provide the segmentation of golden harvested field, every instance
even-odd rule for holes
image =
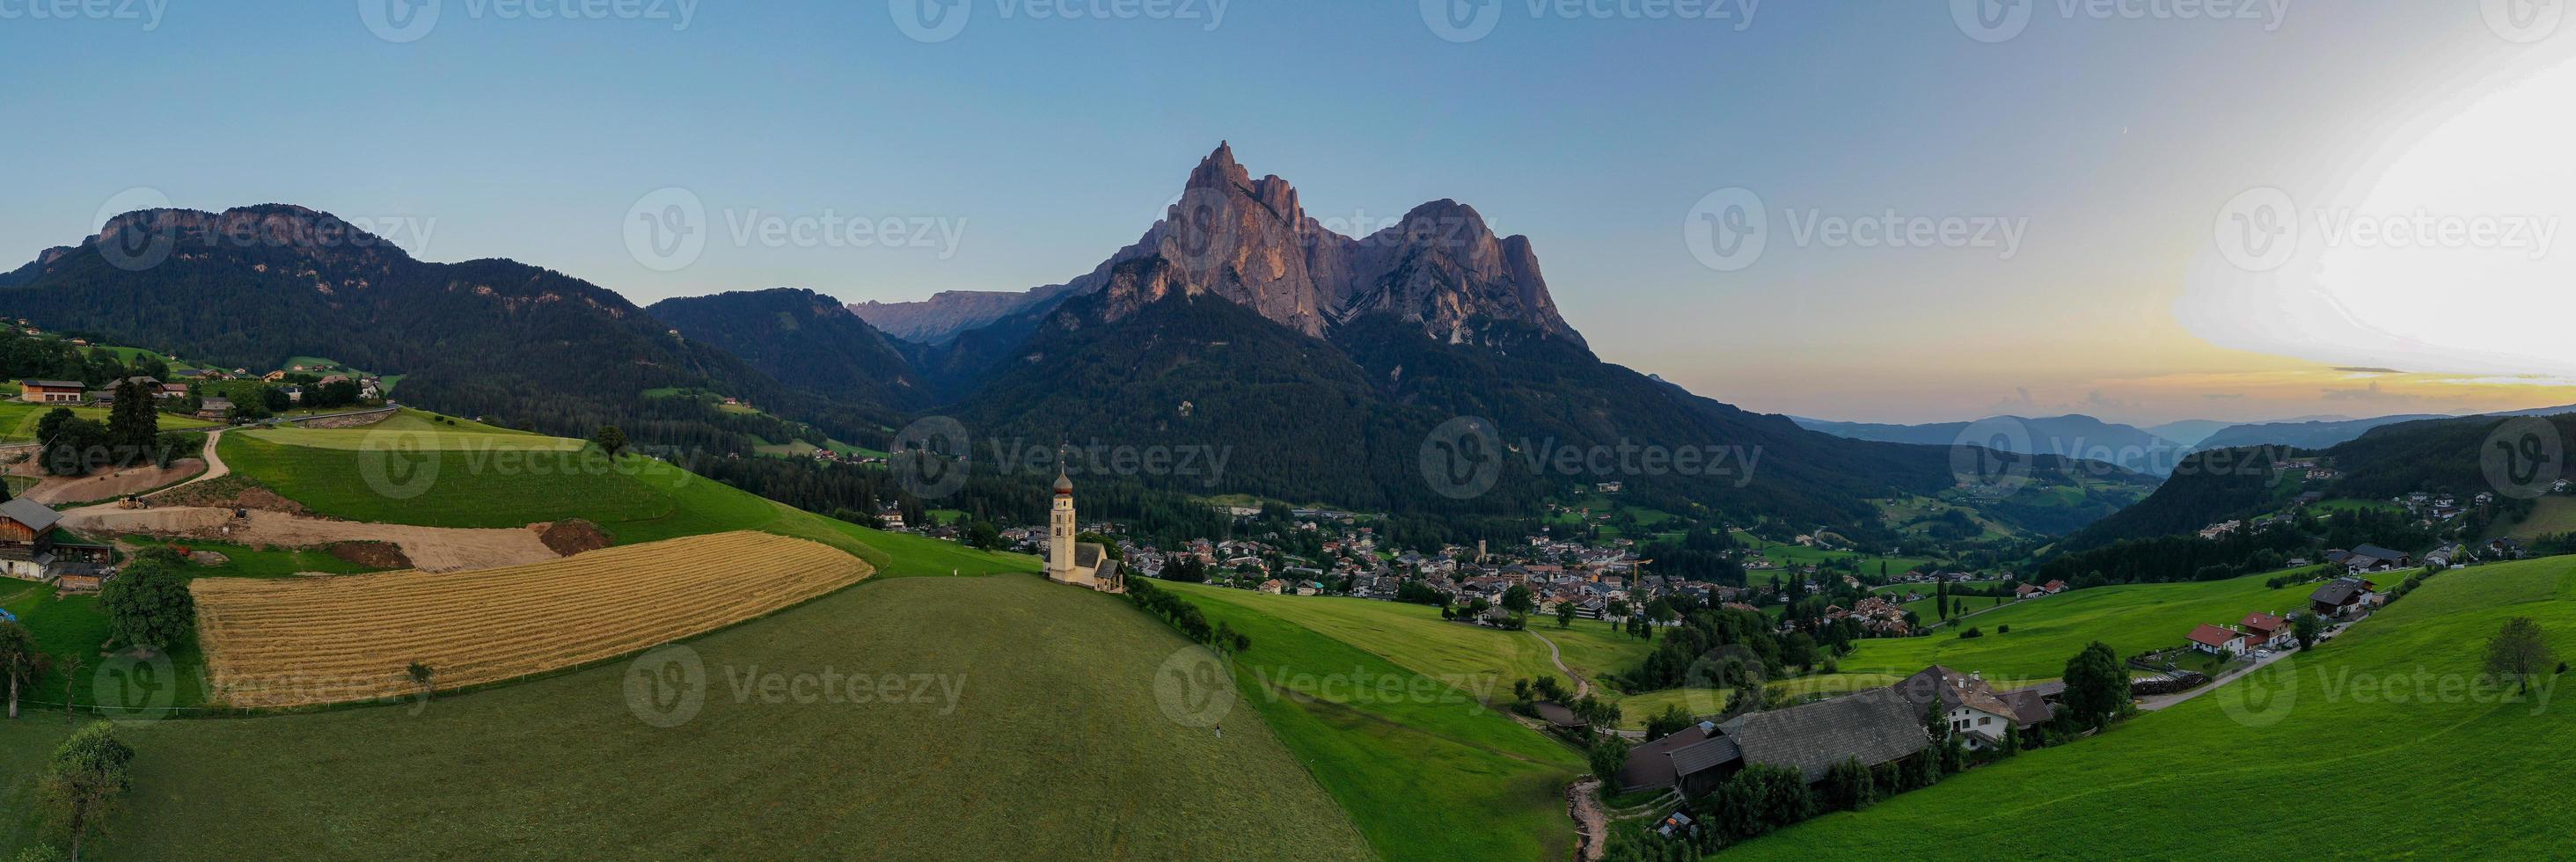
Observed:
[[[298,706],[404,695],[414,691],[405,671],[414,660],[431,666],[439,689],[488,683],[620,655],[761,615],[849,585],[873,573],[867,562],[817,542],[743,530],[610,548],[543,563],[447,574],[410,571],[283,580],[201,579],[192,583],[213,698],[238,708]]]

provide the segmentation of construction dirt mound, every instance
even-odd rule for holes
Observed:
[[[413,567],[413,563],[398,545],[389,542],[375,541],[342,541],[323,546],[326,551],[339,559],[378,569],[405,569]]]
[[[562,555],[567,556],[607,547],[611,544],[609,537],[594,523],[583,519],[575,518],[544,524],[539,537],[545,545]]]
[[[146,498],[155,507],[199,507],[258,510],[303,516],[308,511],[302,504],[282,496],[254,480],[241,475],[227,475],[185,485],[154,494]]]

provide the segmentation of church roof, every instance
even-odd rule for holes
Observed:
[[[1053,486],[1054,491],[1060,494],[1068,494],[1073,490],[1073,486],[1068,476],[1060,471],[1059,475]]]

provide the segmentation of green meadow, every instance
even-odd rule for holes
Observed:
[[[1369,844],[1281,740],[1259,721],[1233,722],[1222,736],[1170,720],[1154,685],[1159,663],[1188,645],[1164,625],[1108,597],[1016,574],[981,578],[875,580],[764,619],[688,641],[705,668],[703,708],[683,723],[661,728],[640,720],[625,693],[626,662],[438,699],[419,711],[396,705],[243,719],[174,720],[121,726],[120,735],[137,749],[131,805],[99,852],[100,858],[392,857],[425,851],[468,857],[593,855],[610,846],[635,857],[1116,858],[1369,858]],[[37,834],[26,803],[42,755],[70,726],[56,715],[0,724],[0,852],[13,853]],[[897,679],[864,701],[764,695],[751,681],[769,674],[818,680],[778,691],[827,692],[832,678]]]
[[[1549,859],[1571,856],[1575,839],[1564,809],[1563,788],[1586,768],[1576,751],[1477,703],[1476,694],[1255,607],[1217,599],[1206,589],[1183,591],[1213,620],[1248,634],[1253,646],[1232,660],[1232,675],[1253,713],[1226,723],[1228,735],[1258,715],[1348,814],[1379,857],[1398,860]]]
[[[2300,584],[2275,590],[2265,584],[2276,572],[2211,582],[2106,586],[2021,601],[2006,598],[2004,606],[1990,610],[1992,598],[1967,597],[1968,610],[1984,612],[1924,637],[1867,639],[1839,661],[1841,671],[1908,675],[1934,663],[2004,681],[2039,681],[2061,677],[2065,662],[2094,640],[2112,645],[2123,657],[2157,648],[2181,645],[2198,623],[2233,624],[2252,612],[2280,613],[2303,606],[2314,585]],[[1959,638],[1960,628],[1978,628],[1981,638]]]
[[[2479,683],[2485,642],[2511,616],[2537,619],[2560,656],[2576,656],[2576,556],[2451,569],[2335,640],[2171,709],[2136,718],[2097,738],[2031,752],[1886,801],[1864,812],[1830,815],[1729,850],[1729,859],[1912,858],[1924,854],[1928,835],[1959,836],[1993,858],[2206,858],[2243,855],[2251,848],[2293,848],[2299,856],[2349,858],[2563,858],[2576,825],[2576,793],[2566,780],[2564,752],[2576,747],[2576,709],[2562,678],[2526,697]]]
[[[1480,695],[1509,701],[1513,680],[1552,676],[1572,685],[1550,660],[1549,646],[1532,632],[1557,644],[1568,667],[1587,678],[1627,670],[1642,661],[1649,648],[1645,641],[1620,635],[1601,621],[1577,620],[1571,629],[1556,629],[1553,618],[1532,616],[1530,630],[1515,632],[1441,620],[1437,608],[1424,605],[1339,597],[1269,595],[1246,590],[1191,584],[1169,584],[1168,588],[1196,600],[1239,606],[1285,620],[1382,657],[1416,673],[1484,689]]]

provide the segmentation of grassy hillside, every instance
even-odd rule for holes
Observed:
[[[36,441],[36,428],[43,415],[60,406],[0,400],[0,443],[19,443]],[[164,431],[197,429],[213,427],[215,423],[166,413],[157,415],[157,427]],[[104,423],[108,416],[108,409],[100,407],[79,406],[70,408],[76,416]]]
[[[1369,652],[1268,613],[1195,591],[1187,593],[1212,619],[1249,634],[1253,647],[1233,661],[1234,683],[1249,695],[1249,711],[1238,704],[1228,728],[1252,723],[1256,713],[1354,820],[1378,855],[1394,860],[1545,859],[1570,857],[1575,839],[1564,811],[1563,787],[1586,768],[1573,750],[1474,702],[1473,697]]]
[[[640,721],[623,694],[625,663],[437,700],[416,716],[402,706],[235,720],[168,721],[119,729],[138,750],[133,812],[123,818],[104,858],[495,856],[694,856],[942,858],[1366,858],[1369,849],[1340,810],[1260,721],[1230,722],[1222,738],[1166,719],[1152,681],[1158,664],[1187,644],[1163,625],[1109,597],[1015,576],[873,583],[689,643],[706,667],[703,710],[667,730]],[[738,702],[735,680],[768,673],[898,677],[899,702],[765,702],[755,688]],[[1,801],[23,798],[32,761],[66,726],[49,718],[0,724]],[[0,817],[0,848],[23,843],[30,827],[19,804]],[[923,702],[910,702],[918,679],[932,680]]]
[[[2566,704],[2534,698],[2509,703],[2471,688],[2486,641],[2508,617],[2538,619],[2560,655],[2576,655],[2576,558],[2562,557],[2451,570],[2323,648],[2286,659],[2242,681],[2078,744],[2033,752],[1882,803],[1866,812],[1825,817],[1728,852],[1729,859],[1900,858],[1921,854],[1925,834],[1973,835],[1980,854],[2006,859],[2087,856],[2086,848],[2134,859],[2235,856],[2249,847],[2301,848],[2302,854],[2380,858],[2421,857],[2542,858],[2563,855],[2576,812],[2558,753],[2576,745],[2576,719]]]
[[[2055,679],[2061,675],[2066,661],[2093,640],[2111,644],[2123,657],[2153,648],[2180,645],[2199,623],[2233,624],[2254,611],[2277,613],[2302,606],[2314,586],[2296,585],[2276,590],[2265,585],[2275,572],[2221,581],[2098,587],[2025,601],[2006,599],[2003,607],[1965,619],[1962,625],[1980,629],[1984,636],[1965,640],[1947,628],[1925,637],[1863,640],[1839,665],[1843,671],[1907,675],[1935,663],[2001,680]],[[1967,597],[1970,612],[1991,607],[1992,598]]]
[[[1510,700],[1513,680],[1544,675],[1566,678],[1550,660],[1548,644],[1528,632],[1511,632],[1440,620],[1437,607],[1351,598],[1268,595],[1245,590],[1175,583],[1169,587],[1192,599],[1237,605],[1292,622],[1382,657],[1409,670],[1476,692],[1481,697]],[[1603,622],[1578,620],[1571,629],[1556,629],[1552,619],[1533,618],[1532,629],[1558,645],[1567,666],[1587,677],[1628,669],[1642,661],[1649,647],[1645,641],[1618,635]]]

